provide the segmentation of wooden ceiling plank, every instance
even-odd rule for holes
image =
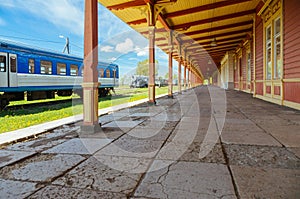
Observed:
[[[145,5],[145,1],[143,0],[136,0],[132,1],[123,3],[110,6],[108,6],[106,7],[110,10],[121,10],[132,7],[141,6]]]
[[[225,15],[209,18],[196,21],[186,23],[177,25],[175,25],[171,28],[174,30],[181,29],[187,30],[189,27],[201,24],[210,23],[223,20],[235,18],[247,15],[253,14],[255,13],[255,9],[251,9],[253,10],[248,10],[235,13],[233,13]],[[129,23],[131,23],[130,21]]]
[[[205,11],[217,8],[219,8],[232,5],[241,3],[250,1],[252,0],[226,0],[228,1],[223,1],[210,4],[200,6],[183,10],[175,11],[177,12],[168,13],[164,14],[165,19],[166,18],[169,18],[181,16],[194,13]]]

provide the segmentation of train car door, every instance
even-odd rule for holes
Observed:
[[[0,87],[8,87],[8,66],[7,53],[1,53],[0,51]]]
[[[8,62],[9,66],[8,76],[9,78],[9,87],[17,87],[17,55],[15,54],[9,54],[9,58]]]

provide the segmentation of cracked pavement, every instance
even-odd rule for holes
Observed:
[[[90,198],[175,199],[179,198],[196,199],[217,198],[228,199],[235,198],[239,199],[248,198],[300,198],[300,111],[291,109],[252,98],[250,94],[233,91],[225,91],[218,88],[202,86],[182,92],[182,94],[174,94],[173,100],[166,97],[157,99],[157,106],[150,106],[146,103],[101,116],[102,130],[93,134],[81,134],[78,124],[65,125],[28,140],[1,146],[0,153],[0,198]]]

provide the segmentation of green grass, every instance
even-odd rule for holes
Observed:
[[[84,107],[78,101],[77,104],[70,102],[65,102],[57,105],[34,107],[27,109],[9,110],[0,112],[0,133],[7,132],[27,127],[34,125],[59,119],[64,118],[82,113]],[[131,89],[127,87],[121,87],[116,89],[115,94],[113,94],[104,98],[100,98],[99,107],[100,109],[105,108],[138,100],[148,98],[148,88],[139,88]],[[156,95],[165,94],[169,91],[167,87],[162,87],[160,88],[156,88]],[[12,102],[13,105],[19,104],[30,103],[36,103],[40,101],[33,101],[29,102],[25,101]],[[56,100],[64,99],[68,99],[71,97],[56,97],[55,101]]]

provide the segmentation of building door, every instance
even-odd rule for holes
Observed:
[[[15,54],[1,53],[0,54],[0,87],[6,87],[4,88],[11,87],[16,87],[17,85],[17,57]]]
[[[8,87],[8,66],[7,53],[4,53],[0,52],[0,87]]]

